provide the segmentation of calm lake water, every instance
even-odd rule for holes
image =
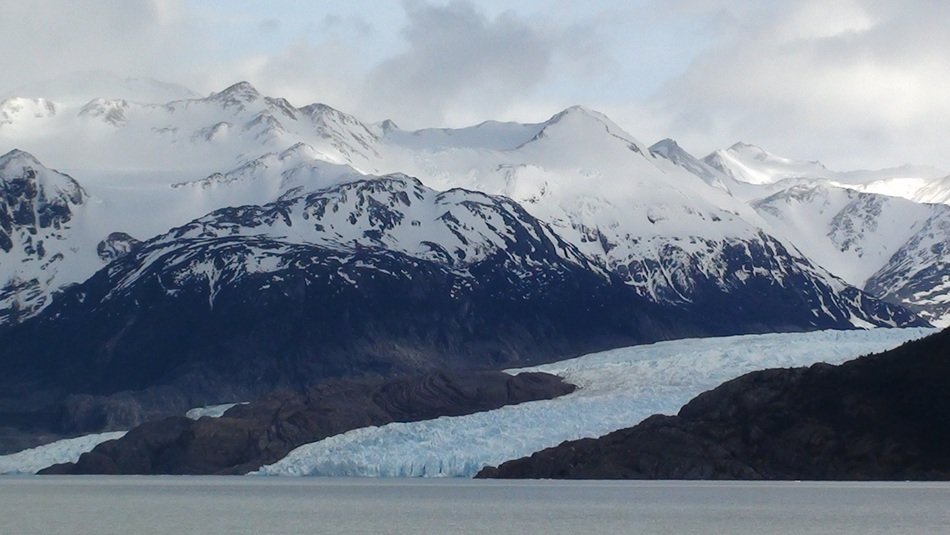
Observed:
[[[484,481],[459,480],[190,477],[0,477],[0,533],[15,535],[36,534],[203,534],[398,533],[518,533],[714,533],[723,534],[746,533],[950,533],[950,484],[886,483],[747,483]]]

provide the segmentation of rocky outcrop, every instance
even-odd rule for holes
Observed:
[[[103,240],[98,243],[97,248],[97,254],[101,260],[107,263],[133,252],[138,249],[142,242],[135,238],[124,232],[112,232]]]
[[[745,375],[693,399],[675,416],[653,416],[636,426],[593,439],[575,440],[481,472],[478,477],[519,478],[739,479],[852,480],[950,480],[950,376],[950,329],[937,334],[882,354],[860,358],[838,366],[819,364],[807,368],[766,370]]]
[[[141,425],[120,439],[104,443],[82,456],[77,463],[53,466],[42,473],[51,474],[242,474],[278,460],[297,446],[360,427],[467,414],[533,400],[548,399],[572,392],[575,388],[555,376],[541,373],[524,373],[514,376],[499,372],[436,372],[419,376],[382,381],[339,380],[318,385],[301,394],[277,393],[257,402],[232,408],[221,418],[203,418],[195,421],[184,417],[174,417]]]

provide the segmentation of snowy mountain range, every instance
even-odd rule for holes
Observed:
[[[32,276],[22,263],[16,265],[18,285],[8,284],[4,299],[21,302],[19,310],[36,311],[49,301],[48,295],[65,284],[80,282],[105,264],[93,255],[110,235],[135,240],[148,238],[221,207],[271,203],[295,188],[311,191],[363,176],[405,173],[436,189],[462,188],[508,197],[551,226],[557,234],[654,302],[702,307],[716,301],[708,295],[730,294],[767,280],[781,287],[790,276],[816,280],[819,294],[841,295],[849,284],[863,289],[866,280],[851,279],[804,253],[809,243],[776,229],[753,203],[755,194],[773,194],[776,160],[795,170],[810,169],[740,145],[698,161],[678,148],[646,147],[601,114],[579,107],[570,108],[539,124],[486,122],[470,128],[403,131],[390,121],[371,125],[319,103],[297,108],[284,99],[263,96],[244,81],[204,98],[193,98],[158,104],[100,97],[77,107],[36,101],[34,107],[54,106],[56,115],[33,114],[0,127],[0,139],[55,158],[81,180],[95,207],[82,210],[99,213],[73,223],[84,237],[71,239],[69,250],[83,261],[62,258],[64,276],[54,267],[45,268],[44,277]],[[892,323],[887,314],[853,310],[855,297],[832,297],[830,311],[813,295],[811,314],[846,317],[854,325]],[[748,178],[755,162],[760,163],[757,173],[773,172],[764,191],[749,187],[735,177]],[[12,291],[27,281],[45,291]]]
[[[254,382],[262,389],[357,372],[389,373],[435,366],[532,362],[642,341],[691,335],[950,323],[950,274],[945,255],[950,239],[950,205],[927,202],[947,198],[947,181],[938,171],[916,168],[835,174],[816,162],[794,162],[742,143],[699,160],[668,139],[647,147],[599,112],[573,106],[538,124],[486,122],[468,128],[404,131],[390,121],[370,124],[320,103],[299,107],[241,82],[203,98],[187,94],[165,102],[149,102],[145,91],[72,102],[37,96],[7,98],[0,106],[0,176],[0,369],[14,375],[8,391],[49,398],[80,392],[104,396],[174,383],[183,389],[162,399],[177,409],[222,401],[220,393]],[[43,342],[48,332],[57,332],[56,343]],[[31,361],[35,374],[21,371]]]

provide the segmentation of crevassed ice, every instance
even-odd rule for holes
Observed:
[[[522,457],[567,440],[598,436],[633,425],[656,413],[672,414],[693,397],[741,374],[764,368],[802,366],[818,362],[839,363],[866,354],[883,351],[934,332],[930,329],[879,329],[867,331],[832,331],[755,335],[671,341],[600,352],[565,361],[511,372],[534,370],[557,374],[580,387],[575,393],[556,399],[526,403],[471,415],[357,429],[300,447],[278,462],[261,468],[255,475],[295,475],[390,477],[414,476],[431,477],[470,477],[483,467]]]

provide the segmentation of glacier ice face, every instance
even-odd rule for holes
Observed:
[[[482,467],[521,457],[568,440],[599,436],[615,430],[632,426],[654,413],[671,414],[696,395],[738,375],[763,368],[802,366],[818,362],[839,363],[865,354],[883,351],[933,332],[927,329],[881,329],[866,331],[826,331],[807,333],[770,334],[670,341],[606,351],[529,369],[560,375],[580,387],[575,393],[557,399],[527,403],[460,417],[443,417],[438,419],[357,429],[297,448],[281,461],[261,468],[256,475],[291,475],[387,477],[471,477]]]

